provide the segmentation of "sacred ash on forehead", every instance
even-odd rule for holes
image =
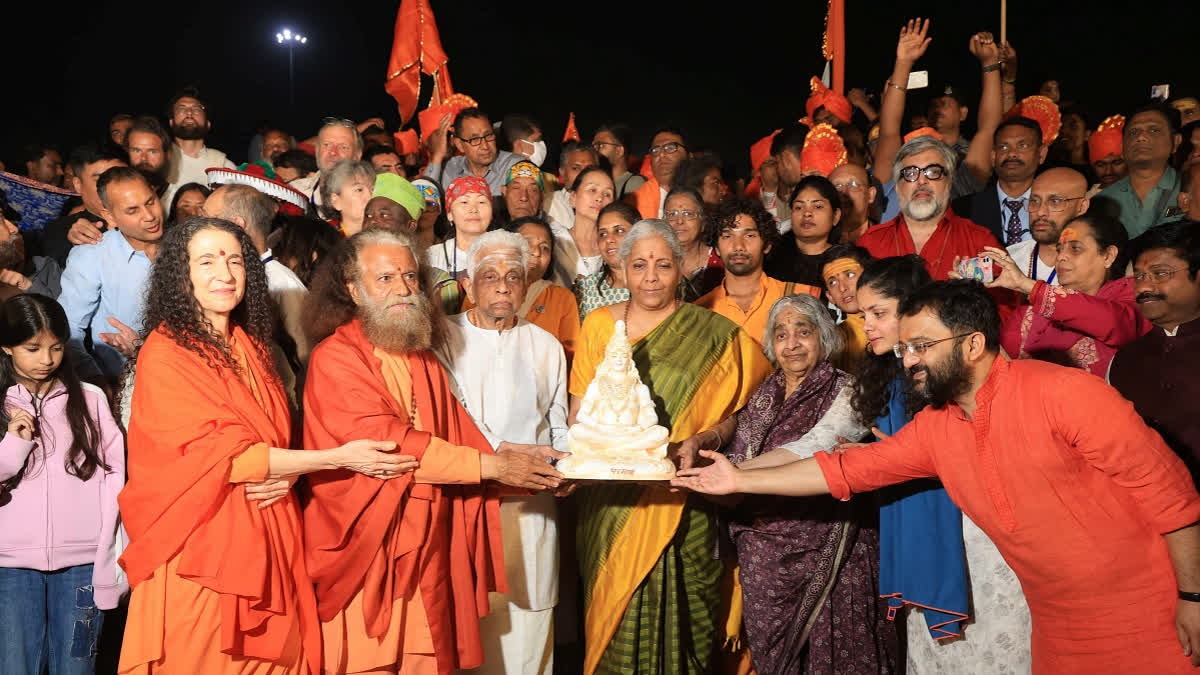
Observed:
[[[568,431],[567,444],[571,456],[558,462],[556,468],[568,478],[619,480],[664,480],[675,476],[674,463],[667,458],[668,429],[658,424],[657,413],[648,389],[642,382],[633,361],[624,321],[617,321],[613,335],[606,348],[605,355],[585,393],[575,424]]]

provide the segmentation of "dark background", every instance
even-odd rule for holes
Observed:
[[[256,123],[267,118],[281,123],[298,138],[313,135],[321,117],[330,114],[358,119],[379,114],[393,127],[400,122],[396,106],[383,87],[398,1],[392,0],[145,2],[7,3],[2,13],[4,62],[0,158],[20,173],[20,146],[37,138],[67,147],[104,134],[109,117],[117,111],[163,115],[166,101],[179,86],[195,84],[209,103],[213,128],[209,143],[241,162]],[[497,120],[504,112],[526,112],[543,122],[553,165],[568,111],[574,110],[586,141],[597,123],[613,117],[633,124],[639,153],[657,124],[666,120],[687,130],[692,146],[712,147],[740,172],[748,170],[747,148],[754,140],[802,115],[810,75],[819,75],[825,2],[742,2],[707,6],[692,2],[526,3],[432,0],[455,89],[472,96]],[[1060,79],[1064,100],[1079,100],[1092,110],[1092,123],[1146,99],[1151,85],[1170,82],[1173,96],[1200,94],[1199,3],[1182,1],[1109,4],[1077,1],[1039,2],[1009,1],[1009,38],[1020,55],[1019,96],[1032,94],[1047,75]],[[976,30],[998,31],[1000,2],[890,2],[847,0],[847,83],[876,93],[891,70],[898,28],[907,16],[932,16],[932,45],[917,69],[929,69],[931,84],[955,83],[977,100],[979,66],[965,46]],[[275,43],[274,34],[285,26],[311,37],[295,54],[296,105],[288,106],[287,52]]]

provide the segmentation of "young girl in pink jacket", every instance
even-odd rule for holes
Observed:
[[[16,295],[0,306],[0,383],[6,395],[0,410],[0,430],[7,430],[0,442],[0,665],[3,672],[61,675],[94,672],[96,645],[104,618],[102,610],[115,608],[128,586],[117,565],[118,524],[117,497],[123,485],[125,465],[122,434],[113,419],[104,392],[79,380],[64,351],[70,333],[65,312],[54,300],[39,294]]]

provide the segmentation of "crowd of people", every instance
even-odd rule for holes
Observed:
[[[325,119],[312,131],[261,128],[240,165],[207,144],[211,107],[195,88],[169,100],[165,116],[115,114],[107,137],[63,153],[51,144],[30,146],[23,178],[4,173],[0,251],[0,595],[0,671],[33,675],[89,673],[108,663],[121,673],[762,673],[1188,673],[1200,665],[1200,285],[1200,103],[1189,97],[1092,114],[1064,99],[1056,81],[1018,100],[1016,48],[984,32],[970,36],[966,52],[981,68],[973,138],[965,133],[971,109],[957,86],[934,87],[924,107],[909,100],[910,75],[932,39],[927,19],[900,27],[894,66],[875,100],[856,88],[843,96],[814,78],[803,116],[751,145],[752,181],[732,181],[727,163],[675,125],[663,125],[638,146],[628,125],[610,121],[550,148],[538,120],[516,113],[495,120],[466,96],[423,112],[419,131],[388,132],[382,120]],[[620,321],[678,469],[670,483],[567,480],[554,466]]]

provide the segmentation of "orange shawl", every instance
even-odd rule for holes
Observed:
[[[362,590],[369,636],[376,637],[387,631],[393,601],[410,595],[419,585],[441,673],[478,666],[484,658],[477,620],[488,612],[488,591],[506,591],[496,488],[484,486],[415,484],[412,473],[385,482],[342,469],[310,475],[311,498],[305,508],[305,534],[308,565],[316,585],[320,619],[328,622]],[[423,431],[414,429],[408,413],[389,391],[381,373],[382,367],[357,318],[341,327],[312,352],[305,391],[305,447],[330,448],[357,438],[396,440],[398,453],[422,457],[433,435],[452,444],[472,447],[489,454],[492,448],[451,393],[443,369],[431,352],[407,353],[413,393]],[[374,570],[370,564],[382,548],[390,556],[391,570]]]
[[[642,218],[659,218],[661,192],[659,183],[651,174],[644,184],[628,196],[627,200],[632,200],[632,204],[639,212]]]
[[[118,501],[130,542],[120,560],[134,588],[178,555],[178,574],[221,595],[221,652],[274,661],[280,656],[298,612],[311,672],[319,672],[321,635],[312,587],[301,553],[299,507],[294,495],[263,510],[245,498],[245,484],[229,482],[233,460],[252,446],[289,447],[290,420],[286,396],[277,376],[258,358],[249,336],[235,326],[232,341],[244,348],[245,363],[261,386],[262,405],[241,378],[227,370],[215,368],[158,329],[149,335],[139,355],[128,440],[128,481]],[[294,541],[281,540],[283,530],[298,533]]]

